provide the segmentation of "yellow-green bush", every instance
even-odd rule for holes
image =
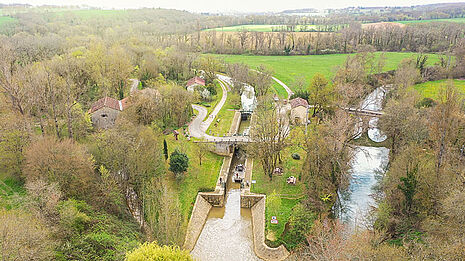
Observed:
[[[173,260],[180,261],[189,260],[189,261],[193,260],[188,251],[182,250],[176,246],[158,246],[155,241],[151,243],[145,243],[140,246],[136,249],[127,253],[126,258],[127,261],[159,261],[157,260],[169,261]]]

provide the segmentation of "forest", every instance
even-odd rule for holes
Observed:
[[[265,224],[265,243],[270,247],[285,246],[289,260],[465,260],[465,24],[446,20],[465,17],[465,3],[382,9],[336,9],[324,16],[274,15],[249,14],[245,15],[200,14],[168,9],[102,10],[52,6],[0,5],[0,260],[195,260],[183,246],[198,192],[214,192],[224,158],[190,133],[190,125],[200,113],[193,105],[200,106],[214,119],[204,132],[216,137],[226,136],[241,105],[246,86],[252,86],[257,101],[249,136],[254,141],[244,147],[253,160],[254,185],[250,192],[266,195],[265,220],[278,216],[280,224]],[[352,178],[352,159],[359,148],[368,146],[388,148],[389,163],[382,169],[371,195],[376,203],[366,217],[366,226],[349,231],[338,215],[337,207]],[[354,132],[360,124],[358,110],[364,110],[363,100],[378,87],[388,87],[377,127],[388,139],[376,144],[361,133]],[[118,116],[107,129],[96,127],[93,111],[108,100],[116,102]],[[283,112],[288,100],[300,98],[309,105],[304,125],[290,124],[294,119]],[[279,29],[266,32],[243,29],[236,31],[208,30],[241,25],[277,25]],[[187,82],[201,75],[205,88],[189,91]],[[282,186],[291,175],[297,179],[297,186]],[[275,169],[286,169],[285,175],[275,176]],[[296,30],[296,26],[311,26],[314,30]],[[279,77],[289,90],[272,78]]]

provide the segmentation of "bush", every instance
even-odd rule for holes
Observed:
[[[295,160],[300,160],[301,158],[299,154],[298,153],[294,153],[290,156]]]
[[[172,171],[176,176],[176,178],[179,178],[181,174],[188,170],[188,166],[189,160],[188,156],[184,153],[180,152],[176,150],[170,155],[169,170]]]
[[[294,207],[288,222],[286,225],[286,230],[282,233],[284,234],[283,239],[286,248],[290,250],[294,249],[306,241],[306,236],[310,231],[313,225],[313,223],[316,217],[315,214],[306,209],[305,206],[299,203]]]
[[[198,192],[213,192],[216,190],[213,188],[203,187],[199,187],[201,188],[198,188]]]
[[[127,261],[153,261],[157,260],[176,261],[193,260],[188,251],[182,250],[178,247],[174,246],[159,246],[154,242],[150,243],[145,243],[136,249],[127,253],[126,258]]]
[[[210,92],[211,96],[213,96],[217,95],[217,93],[216,86],[213,84],[211,83],[207,85],[206,89]]]
[[[436,103],[433,99],[426,97],[424,98],[419,102],[418,103],[416,106],[418,108],[427,108],[432,107],[436,105]]]

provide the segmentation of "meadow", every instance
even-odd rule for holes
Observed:
[[[274,28],[275,30],[286,25],[236,25],[234,26],[220,27],[216,28],[212,28],[204,30],[205,31],[215,31],[232,32],[236,32],[245,30],[255,32],[272,32]],[[306,31],[310,29],[317,29],[317,25],[296,25],[294,30],[295,32]]]
[[[15,21],[15,18],[14,18],[7,16],[0,16],[0,26],[1,26],[6,23],[10,22]]]
[[[443,86],[447,86],[448,82],[447,81],[449,80],[440,80],[438,81],[431,81],[423,83],[417,84],[413,87],[413,88],[419,92],[422,97],[432,98],[433,99],[437,99],[438,96]],[[453,80],[453,83],[457,90],[464,95],[465,95],[465,80]]]
[[[282,81],[292,89],[294,80],[298,77],[303,76],[308,82],[316,73],[320,73],[330,78],[335,74],[338,66],[342,65],[348,56],[354,54],[332,54],[328,55],[289,56],[260,56],[238,55],[214,55],[218,58],[222,59],[228,63],[243,63],[248,65],[252,68],[256,68],[262,64],[267,66],[274,71],[274,76]],[[414,53],[387,52],[383,54],[386,58],[383,70],[387,71],[396,69],[399,63],[404,59],[415,57],[418,54]],[[277,84],[274,84],[275,91],[282,97],[288,97],[284,88]],[[432,65],[439,60],[436,54],[429,55],[428,64]],[[381,52],[376,52],[376,58],[380,57]]]
[[[450,22],[465,23],[465,18],[448,18],[444,19],[435,19],[419,20],[401,21],[395,21],[398,23],[404,24],[421,23],[438,22]]]

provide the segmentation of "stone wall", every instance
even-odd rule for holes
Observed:
[[[94,128],[101,129],[107,129],[113,127],[118,116],[120,112],[119,110],[111,109],[113,108],[104,107],[92,113],[91,118],[92,124]]]
[[[185,240],[183,247],[185,250],[192,251],[200,235],[204,225],[207,219],[209,212],[212,207],[212,205],[200,195],[197,196],[187,230]]]
[[[224,202],[225,196],[224,189],[221,189],[221,190],[213,192],[199,192],[198,195],[202,196],[207,202],[213,206],[218,207],[222,207],[224,206]]]
[[[251,208],[258,202],[264,198],[264,195],[254,194],[248,193],[243,190],[241,192],[241,208]]]
[[[271,260],[275,261],[276,260],[280,261],[286,259],[290,254],[286,248],[282,245],[276,248],[272,248],[268,247],[265,243],[265,203],[266,197],[263,195],[261,195],[261,199],[251,208],[252,215],[252,219],[254,242],[254,250],[257,256],[262,259],[266,261]]]

